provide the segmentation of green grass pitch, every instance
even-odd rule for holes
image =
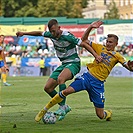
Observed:
[[[119,78],[109,77],[105,83],[105,94],[106,100],[105,105],[105,109],[112,109],[113,113],[112,117],[112,121],[108,122],[104,120],[100,120],[96,115],[93,105],[89,100],[87,92],[83,91],[78,93],[72,94],[67,97],[67,102],[72,108],[72,112],[68,113],[63,121],[58,121],[54,124],[43,124],[43,122],[37,123],[34,120],[35,115],[37,114],[39,110],[43,108],[43,106],[51,99],[43,90],[43,88],[48,78],[49,77],[8,77],[8,81],[15,85],[7,87],[2,85],[1,84],[0,100],[0,104],[3,106],[0,109],[0,133],[69,133],[126,133],[133,133],[133,78]],[[58,104],[49,110],[54,111],[58,108]],[[67,84],[68,85],[73,81],[68,81]]]

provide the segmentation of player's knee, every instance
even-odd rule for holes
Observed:
[[[54,89],[54,88],[47,86],[46,87],[45,85],[44,90],[46,93],[51,93]]]
[[[58,84],[64,84],[65,82],[64,78],[60,76],[59,76],[57,80]]]
[[[49,88],[46,86],[44,86],[44,91],[48,93],[49,92]]]

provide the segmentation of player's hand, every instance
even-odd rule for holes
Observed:
[[[24,35],[23,32],[18,32],[16,33],[17,37],[21,36],[20,37]]]
[[[96,22],[91,23],[91,27],[94,28],[98,28],[104,23],[102,21],[98,20],[99,21],[94,21]]]
[[[9,70],[9,69],[7,65],[4,65],[5,68],[8,72]]]
[[[127,63],[128,66],[130,71],[133,71],[133,61],[130,61],[130,59]]]
[[[97,55],[95,58],[97,63],[103,62],[101,61],[103,60],[102,56]]]

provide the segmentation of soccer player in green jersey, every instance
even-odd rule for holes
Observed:
[[[127,62],[123,56],[119,53],[115,51],[115,48],[118,44],[118,36],[114,34],[109,34],[107,35],[106,46],[92,42],[89,39],[88,41],[88,36],[92,28],[97,28],[103,23],[100,21],[96,21],[91,24],[85,32],[82,38],[83,41],[87,41],[90,46],[95,50],[97,54],[102,56],[102,61],[99,63],[95,62],[97,61],[95,60],[91,63],[87,64],[87,67],[88,71],[86,72],[81,76],[76,78],[75,81],[70,84],[65,90],[61,91],[57,94],[45,105],[43,110],[42,111],[44,115],[51,107],[52,107],[56,104],[59,103],[69,95],[73,93],[79,92],[82,91],[87,91],[91,102],[93,102],[96,113],[96,114],[100,119],[104,119],[108,121],[110,121],[112,116],[112,110],[105,110],[104,107],[105,98],[104,93],[104,83],[106,79],[115,65],[118,63],[119,63],[128,70],[133,72],[133,61],[128,60],[130,61]],[[65,115],[65,112],[63,112],[62,115]]]
[[[49,38],[50,38],[54,45],[55,50],[56,50],[57,57],[59,58],[62,63],[62,65],[57,68],[51,75],[48,80],[44,88],[44,90],[51,96],[49,97],[54,97],[57,93],[58,92],[54,89],[58,86],[56,85],[59,85],[59,92],[65,89],[66,89],[66,87],[65,82],[72,79],[80,70],[80,59],[77,53],[76,45],[86,48],[95,58],[98,61],[96,62],[101,62],[102,58],[96,54],[94,50],[85,42],[84,42],[80,39],[74,36],[74,35],[67,31],[63,31],[61,30],[57,20],[55,19],[51,19],[48,23],[48,27],[49,31],[45,31],[43,32],[39,31],[25,32],[17,32],[16,35],[19,36],[27,35],[38,36],[43,36]],[[60,105],[58,110],[55,113],[62,116],[60,116],[58,120],[62,120],[63,119],[65,115],[63,116],[61,115],[64,111],[66,115],[71,109],[68,105],[65,104],[66,98],[59,103],[59,105]],[[38,114],[35,118],[36,121],[38,122],[42,118],[44,114],[43,110],[38,113]]]

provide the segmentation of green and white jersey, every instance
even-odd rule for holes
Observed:
[[[54,47],[56,51],[57,56],[60,60],[62,63],[75,62],[80,62],[80,59],[77,53],[76,45],[80,45],[82,41],[81,40],[81,39],[75,37],[74,35],[67,31],[63,31],[60,37],[61,38],[56,38],[52,36],[52,34],[48,31],[46,31],[42,33],[42,36],[50,38],[54,45]]]

